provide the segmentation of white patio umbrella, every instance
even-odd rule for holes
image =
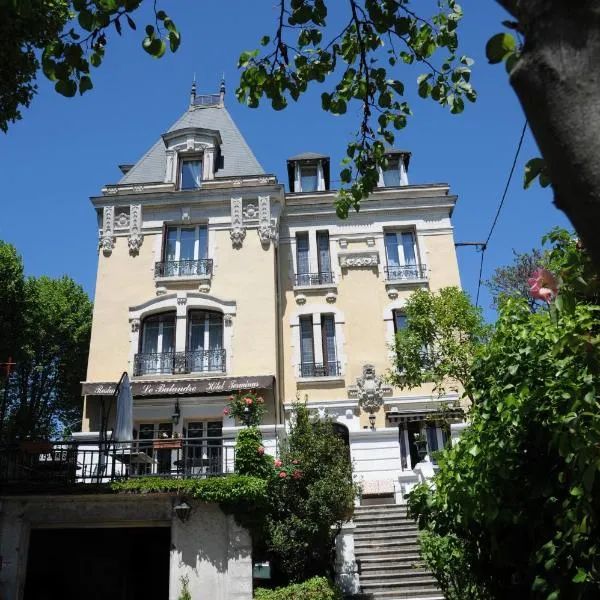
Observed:
[[[124,373],[119,383],[117,393],[116,419],[113,434],[113,441],[120,442],[130,442],[132,438],[133,426],[133,417],[132,413],[133,405],[132,389],[128,374]]]

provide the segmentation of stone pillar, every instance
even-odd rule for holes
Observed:
[[[0,599],[11,599],[18,600],[23,597],[25,581],[29,535],[29,526],[24,520],[22,512],[14,502],[8,503],[1,501],[0,509]]]
[[[335,571],[337,584],[345,595],[354,595],[359,593],[360,589],[358,567],[355,559],[354,540],[354,531],[356,526],[353,522],[349,522],[342,525],[341,531],[336,538],[336,548]]]

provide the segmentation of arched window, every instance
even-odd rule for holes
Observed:
[[[174,311],[150,316],[143,320],[140,350],[135,359],[134,375],[143,375],[161,373],[173,373],[175,350],[175,321],[176,317]]]
[[[188,335],[186,357],[186,364],[189,372],[218,371],[226,371],[225,351],[223,345],[223,317],[222,313],[206,310],[189,310]]]

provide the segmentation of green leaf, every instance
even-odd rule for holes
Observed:
[[[77,90],[77,85],[74,80],[66,79],[60,79],[55,85],[55,90],[62,95],[68,97],[72,97],[76,94]]]
[[[514,52],[517,47],[515,39],[511,34],[503,33],[498,33],[488,40],[486,47],[486,57],[491,64],[502,62],[508,54]]]
[[[526,189],[530,187],[533,182],[541,173],[545,168],[545,161],[541,158],[533,158],[528,161],[525,166],[524,177],[524,188]]]
[[[262,46],[266,46],[270,41],[270,37],[265,35],[261,38],[260,43]]]
[[[575,583],[582,583],[586,581],[587,577],[587,573],[583,569],[579,568],[576,574],[573,578],[572,581]]]
[[[93,88],[93,84],[90,78],[86,75],[85,75],[83,76],[82,76],[79,82],[79,89],[80,95]]]
[[[179,47],[181,41],[179,32],[175,31],[170,31],[169,36],[170,49],[172,52],[176,52]]]

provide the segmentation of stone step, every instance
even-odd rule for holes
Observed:
[[[411,579],[427,577],[432,578],[430,571],[423,567],[417,568],[408,565],[404,568],[398,569],[397,568],[391,569],[369,570],[361,569],[360,578],[361,585],[363,583],[379,582],[383,584],[386,583],[393,583],[400,580],[405,581],[410,581]]]
[[[405,554],[397,556],[391,555],[393,556],[372,557],[368,556],[361,558],[361,566],[363,569],[368,568],[381,568],[386,567],[389,565],[407,565],[423,563],[423,558],[417,553],[412,554]]]
[[[366,549],[370,548],[374,550],[378,548],[385,549],[392,547],[397,547],[401,549],[407,546],[414,546],[418,550],[418,544],[416,538],[413,536],[407,536],[399,538],[385,538],[375,539],[371,538],[355,539],[355,548]]]
[[[355,514],[400,514],[407,514],[407,505],[390,504],[388,505],[383,505],[363,506],[355,507]]]
[[[435,590],[425,589],[417,589],[415,590],[404,590],[401,592],[394,590],[387,592],[370,593],[368,596],[369,600],[445,600],[440,591]]]
[[[377,530],[379,531],[355,531],[354,537],[355,541],[360,540],[360,541],[367,540],[377,540],[384,539],[388,540],[395,539],[409,539],[417,540],[417,535],[416,531],[395,530],[385,531]]]
[[[366,582],[360,581],[361,589],[363,593],[370,593],[385,592],[393,590],[400,591],[407,589],[413,590],[418,589],[426,589],[435,592],[440,593],[435,579],[430,576],[422,576],[409,579],[404,579],[380,581]]]
[[[360,526],[375,524],[378,524],[392,526],[398,526],[416,524],[416,521],[408,518],[392,515],[386,516],[382,515],[374,516],[359,516],[354,516],[354,521],[355,525]]]
[[[423,561],[415,560],[402,562],[397,560],[386,564],[381,563],[365,565],[361,562],[360,577],[369,577],[382,574],[386,575],[391,573],[404,576],[406,574],[410,574],[423,571],[429,573],[425,564]]]
[[[419,548],[415,545],[407,545],[400,547],[392,546],[381,548],[355,548],[355,554],[357,558],[361,558],[366,557],[376,559],[376,558],[391,557],[396,557],[400,558],[401,556],[418,554]]]

